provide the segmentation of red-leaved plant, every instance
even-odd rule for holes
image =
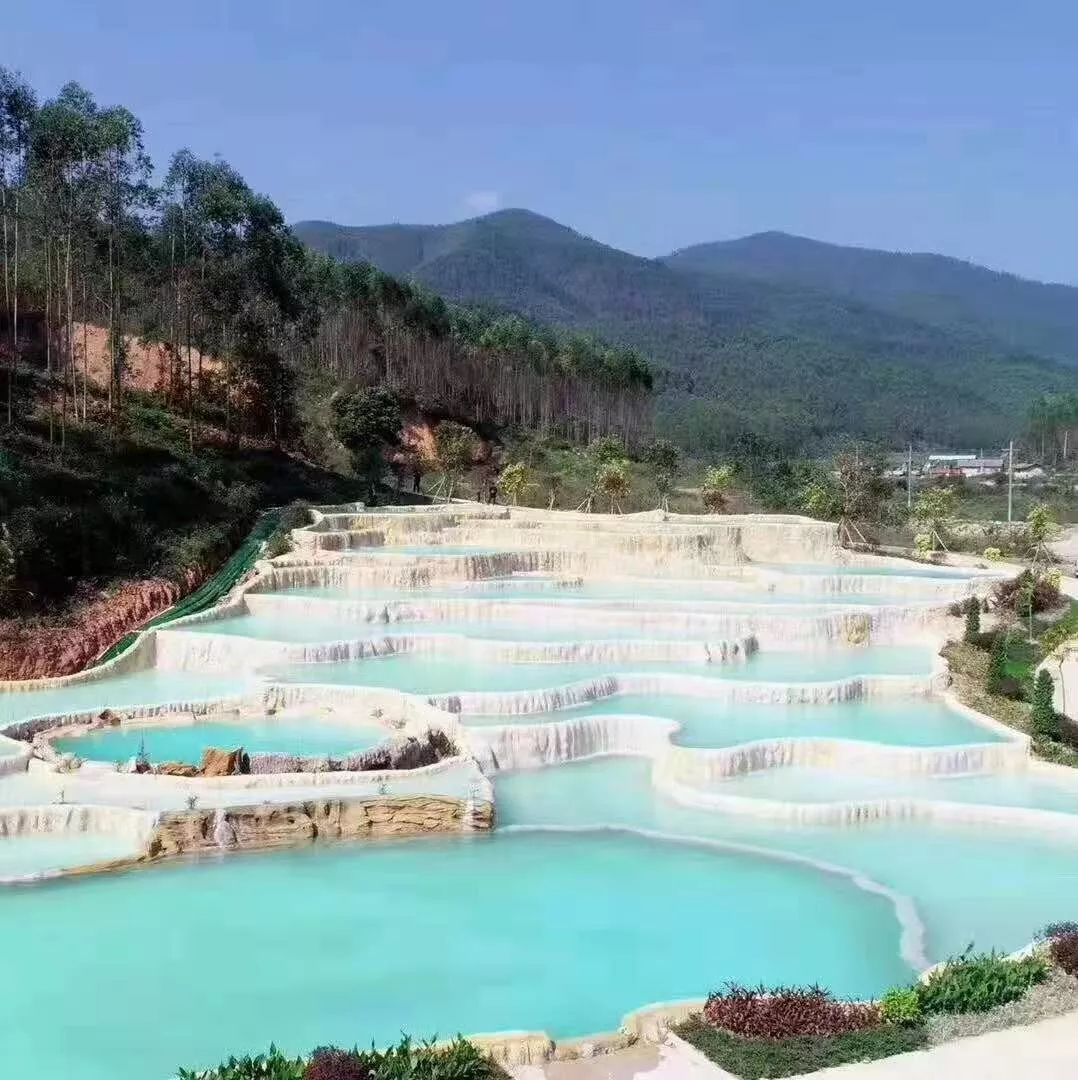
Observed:
[[[348,1051],[330,1047],[324,1047],[314,1050],[304,1073],[304,1080],[371,1080],[374,1074],[370,1064],[357,1051]]]
[[[1072,931],[1051,938],[1050,951],[1053,961],[1065,972],[1073,976],[1078,976],[1078,931]]]
[[[702,1014],[707,1023],[739,1036],[777,1039],[807,1035],[820,1036],[838,1035],[877,1026],[883,1021],[879,1006],[873,1003],[860,1003],[836,1000],[830,992],[817,986],[797,987],[751,988],[728,983],[721,992],[712,993],[708,998]]]

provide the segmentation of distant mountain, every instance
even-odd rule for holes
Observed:
[[[958,328],[991,335],[1011,348],[1036,352],[1078,368],[1078,287],[1032,281],[946,256],[916,253],[910,254],[831,244],[779,232],[765,232],[734,240],[701,244],[683,249],[662,260],[672,268],[697,272],[731,274],[767,281],[805,286],[857,299],[876,307],[949,329]]]
[[[718,268],[703,246],[660,260],[645,259],[599,243],[557,222],[525,210],[506,210],[450,225],[339,226],[328,222],[300,222],[293,229],[311,247],[344,259],[369,261],[392,273],[413,276],[440,293],[462,301],[482,302],[640,347],[666,369],[658,409],[662,428],[687,444],[715,451],[747,432],[793,446],[816,445],[842,434],[943,443],[988,444],[1003,439],[1020,423],[1030,398],[1044,391],[1078,388],[1078,376],[1058,359],[1004,343],[983,323],[921,319],[820,282],[771,279],[762,272]]]

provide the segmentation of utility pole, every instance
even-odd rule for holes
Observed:
[[[1014,444],[1012,438],[1009,443],[1008,460],[1008,492],[1007,515],[1007,520],[1009,524],[1013,522],[1013,454]]]
[[[909,444],[907,466],[907,507],[908,511],[912,509],[912,444]]]

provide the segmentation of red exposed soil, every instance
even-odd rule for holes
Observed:
[[[169,386],[171,350],[163,344],[145,341],[128,334],[125,339],[127,354],[123,379],[125,387],[148,391],[166,391]],[[80,376],[84,368],[84,348],[87,359],[90,381],[100,386],[108,385],[111,361],[107,330],[99,326],[74,323],[75,362]],[[216,370],[216,362],[212,358],[200,356],[198,349],[192,349],[192,365],[196,378],[200,369],[206,373]],[[180,358],[180,370],[182,378],[186,378],[187,351],[181,347]]]
[[[66,675],[80,671],[125,635],[170,607],[200,583],[200,574],[189,570],[181,582],[158,578],[127,583],[113,595],[88,604],[75,614],[66,625],[57,627],[27,627],[16,620],[0,621],[0,680],[17,680]]]

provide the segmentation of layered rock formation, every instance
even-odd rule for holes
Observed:
[[[221,809],[195,809],[163,812],[147,851],[151,859],[187,854],[215,852],[224,849],[259,849],[294,845],[308,841],[348,839],[388,839],[440,833],[454,834],[492,829],[494,817],[493,803],[434,796],[414,796],[367,799],[334,799],[270,803]]]

